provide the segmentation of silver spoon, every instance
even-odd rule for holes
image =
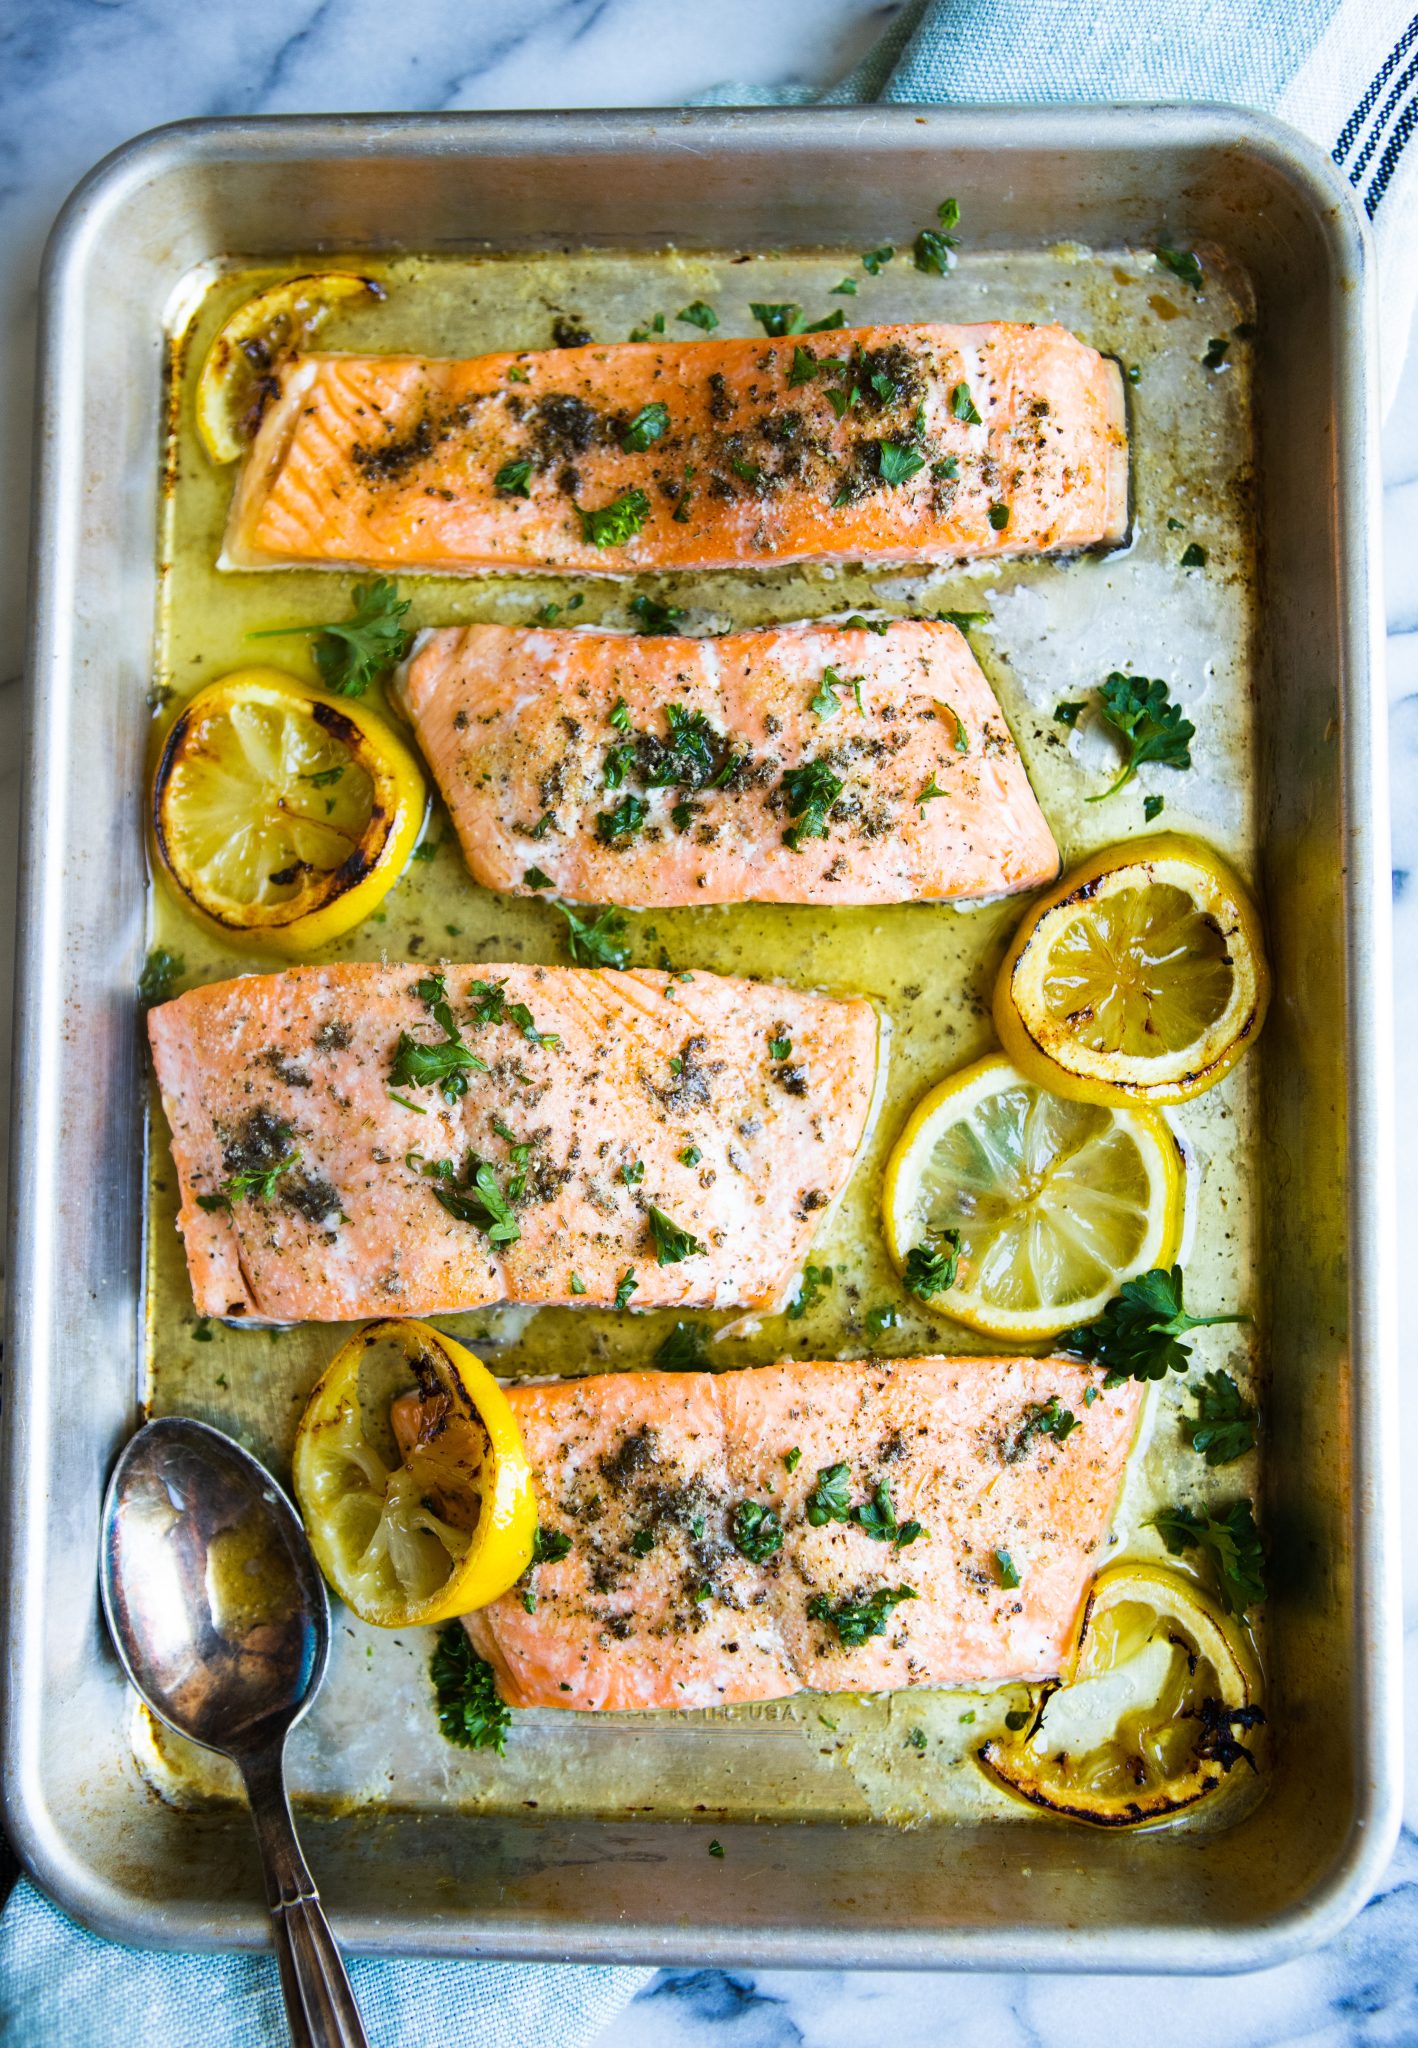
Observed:
[[[114,1471],[104,1500],[100,1590],[109,1627],[129,1680],[152,1711],[175,1730],[236,1762],[245,1783],[259,1844],[289,2026],[296,2048],[367,2048],[367,2041],[341,1957],[297,1841],[285,1789],[283,1757],[287,1734],[308,1708],[324,1676],[331,1634],[326,1590],[294,1507],[258,1461],[224,1434],[196,1420],[173,1417],[151,1421],[129,1441]]]

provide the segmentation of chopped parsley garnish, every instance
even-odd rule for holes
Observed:
[[[369,582],[356,584],[352,589],[353,616],[346,621],[248,634],[251,639],[313,634],[312,656],[323,685],[335,695],[358,696],[407,654],[413,635],[401,622],[412,601],[398,599],[396,582],[378,576]]]
[[[822,1293],[833,1283],[833,1269],[829,1266],[819,1266],[810,1262],[804,1268],[797,1293],[787,1307],[786,1314],[790,1320],[801,1320],[817,1303]]]
[[[663,403],[655,402],[642,407],[630,423],[621,440],[621,448],[626,454],[645,452],[668,431],[670,424],[669,410]]]
[[[508,1198],[524,1186],[524,1175],[515,1171],[506,1194],[498,1184],[495,1168],[469,1147],[460,1171],[450,1160],[424,1161],[417,1152],[406,1155],[405,1165],[432,1182],[435,1199],[454,1219],[482,1230],[494,1248],[515,1243],[522,1234]]]
[[[820,367],[820,359],[799,345],[795,347],[787,378],[788,388],[793,389],[809,382],[817,375]]]
[[[852,614],[840,623],[839,629],[844,631],[856,629],[865,630],[881,636],[887,634],[890,628],[891,620],[870,620],[859,614]]]
[[[832,331],[842,328],[847,324],[843,309],[835,309],[828,315],[816,321],[807,323],[801,331],[808,333],[815,333]]]
[[[856,296],[858,291],[857,282],[849,276],[844,276],[840,282],[830,289],[830,295],[841,295]]]
[[[269,1201],[275,1195],[280,1178],[295,1166],[300,1157],[299,1148],[292,1148],[278,1160],[268,1165],[254,1166],[232,1172],[215,1192],[197,1196],[198,1206],[209,1213],[232,1208],[237,1201],[245,1198]]]
[[[528,486],[532,469],[531,460],[524,459],[510,461],[502,466],[495,475],[494,486],[498,492],[509,495],[529,496]]]
[[[461,1622],[453,1621],[440,1630],[429,1665],[440,1728],[447,1741],[469,1749],[490,1748],[502,1756],[511,1719],[510,1711],[497,1694],[494,1668],[477,1655]]]
[[[796,852],[805,838],[828,838],[830,812],[846,785],[823,761],[812,760],[784,772],[781,783],[790,817],[795,821],[782,835],[785,844]]]
[[[569,1277],[569,1291],[572,1296],[577,1297],[584,1296],[587,1290],[584,1283],[576,1272],[572,1271]]]
[[[1244,1323],[1250,1319],[1244,1313],[1195,1318],[1184,1311],[1182,1268],[1175,1265],[1170,1272],[1159,1267],[1125,1282],[1095,1322],[1065,1331],[1056,1341],[1060,1350],[1078,1355],[1106,1368],[1105,1387],[1114,1387],[1130,1380],[1162,1380],[1169,1369],[1180,1373],[1187,1371],[1192,1349],[1178,1340],[1195,1327]]]
[[[775,1061],[784,1061],[790,1057],[792,1049],[791,1037],[778,1036],[769,1038],[768,1045],[768,1050],[770,1058]]]
[[[436,856],[441,846],[442,840],[429,838],[422,841],[412,850],[411,858],[422,863],[431,862]]]
[[[1150,1519],[1170,1553],[1175,1556],[1196,1547],[1210,1562],[1224,1603],[1232,1615],[1243,1616],[1251,1607],[1261,1604],[1266,1596],[1263,1574],[1264,1553],[1250,1498],[1240,1498],[1219,1512],[1204,1506],[1199,1512],[1185,1507],[1168,1507]]]
[[[680,1163],[691,1168],[699,1164],[703,1156],[701,1150],[695,1145],[691,1144],[683,1149],[677,1156]]]
[[[1115,671],[1108,675],[1098,694],[1103,717],[1123,739],[1126,752],[1123,770],[1108,790],[1088,799],[1091,803],[1104,800],[1126,785],[1143,764],[1153,762],[1183,771],[1191,766],[1189,743],[1196,729],[1184,716],[1181,707],[1172,703],[1165,680],[1141,678]]]
[[[953,417],[967,424],[974,425],[983,425],[982,418],[975,405],[967,381],[961,380],[955,384],[950,393],[950,407]]]
[[[879,474],[883,482],[890,485],[906,482],[925,466],[924,458],[914,448],[892,441],[882,441],[879,445],[878,456]]]
[[[676,317],[679,321],[696,326],[706,332],[711,332],[719,326],[718,314],[702,300],[696,300],[679,312]]]
[[[406,1031],[401,1032],[390,1069],[389,1082],[395,1088],[439,1087],[447,1103],[456,1103],[467,1091],[469,1072],[487,1071],[486,1064],[467,1047],[449,1006],[444,975],[440,973],[421,978],[414,990],[445,1034],[444,1042],[430,1044],[416,1040]]]
[[[879,1481],[868,1500],[852,1508],[849,1518],[868,1536],[879,1541],[890,1542],[897,1550],[908,1546],[924,1533],[921,1524],[913,1519],[898,1524],[889,1485],[886,1481]]]
[[[814,1596],[806,1605],[809,1618],[831,1625],[845,1647],[858,1647],[871,1638],[884,1635],[890,1615],[898,1604],[918,1597],[914,1589],[907,1586],[882,1588],[862,1601],[843,1600],[833,1604],[822,1594]]]
[[[1182,567],[1189,569],[1206,567],[1208,559],[1206,551],[1201,545],[1193,542],[1186,547],[1181,556],[1180,561]]]
[[[771,337],[784,337],[805,331],[806,325],[801,307],[795,303],[776,303],[750,302],[750,312],[763,328],[765,334]]]
[[[648,1220],[655,1247],[657,1264],[663,1266],[679,1263],[692,1256],[703,1253],[707,1248],[688,1231],[678,1226],[661,1210],[653,1205],[648,1206]]]
[[[1060,700],[1054,707],[1053,720],[1071,729],[1075,728],[1079,718],[1086,707],[1085,702],[1080,700]]]
[[[933,771],[927,782],[916,795],[915,802],[924,809],[924,805],[931,800],[945,797],[948,793],[938,786]]]
[[[989,508],[987,516],[990,527],[996,531],[1003,531],[1008,525],[1010,516],[1009,507],[1001,503],[994,503]]]
[[[778,1514],[774,1508],[751,1500],[744,1500],[737,1504],[732,1515],[730,1529],[735,1548],[751,1562],[762,1563],[782,1549],[783,1531]]]
[[[638,534],[650,515],[651,505],[646,493],[637,486],[622,493],[607,506],[591,509],[578,507],[583,540],[599,549],[625,546]]]
[[[602,843],[613,846],[623,844],[644,828],[647,815],[647,807],[643,799],[633,794],[626,794],[613,810],[598,813],[595,820],[596,836]]]
[[[624,1184],[629,1186],[637,1185],[643,1182],[645,1170],[644,1161],[636,1160],[623,1165],[619,1170],[620,1177]]]
[[[610,725],[623,732],[628,733],[632,730],[632,721],[628,707],[623,697],[618,697],[608,716]]]
[[[1226,366],[1226,359],[1229,349],[1229,340],[1222,337],[1214,337],[1209,340],[1201,361],[1203,367],[1209,371],[1218,372]]]
[[[913,246],[913,258],[916,268],[923,273],[948,276],[954,262],[954,252],[959,240],[949,232],[959,224],[959,209],[957,201],[952,197],[941,203],[937,210],[939,230],[923,229],[918,233]]]
[[[538,1524],[534,1539],[532,1565],[557,1562],[565,1558],[572,1550],[572,1538],[564,1533],[547,1529],[544,1525]]]
[[[568,948],[573,961],[583,965],[623,969],[630,958],[630,946],[623,940],[627,921],[622,913],[610,907],[602,908],[593,920],[587,921],[565,904],[558,901],[553,905],[568,922]]]
[[[818,718],[825,721],[835,716],[840,708],[839,693],[847,692],[854,696],[858,712],[862,711],[861,678],[841,679],[830,665],[824,671],[822,679],[814,696],[810,699],[809,708]]]
[[[844,1461],[819,1469],[813,1488],[809,1492],[805,1505],[806,1518],[811,1526],[821,1527],[831,1522],[848,1522],[851,1513],[850,1492],[851,1476],[849,1467]]]
[[[960,1237],[957,1229],[948,1229],[932,1234],[933,1240],[910,1247],[903,1271],[903,1280],[908,1291],[926,1301],[954,1286],[957,1272]]]
[[[1021,1422],[1006,1446],[1004,1454],[1006,1463],[1017,1463],[1025,1457],[1037,1439],[1043,1436],[1051,1437],[1056,1443],[1063,1444],[1078,1426],[1077,1418],[1060,1404],[1057,1395],[1051,1395],[1047,1402],[1033,1404],[1026,1410]]]
[[[1203,285],[1203,269],[1194,251],[1177,249],[1169,246],[1159,246],[1154,252],[1158,261],[1180,279],[1199,293]]]
[[[524,886],[534,890],[543,890],[554,886],[553,880],[542,870],[534,865],[524,871],[523,880]]]
[[[655,1537],[653,1529],[648,1528],[636,1532],[630,1539],[629,1548],[634,1555],[641,1558],[648,1556],[655,1546]]]
[[[1157,794],[1149,794],[1144,797],[1143,809],[1145,822],[1152,822],[1160,815],[1164,807],[1164,798]]]
[[[137,991],[139,1004],[145,1009],[165,1003],[172,998],[176,981],[185,973],[185,959],[163,947],[155,947],[148,952],[139,978]]]
[[[664,635],[678,633],[687,615],[684,609],[668,603],[661,602],[647,595],[640,594],[631,599],[630,608],[638,620],[637,630],[644,635]],[[628,730],[630,725],[629,716],[626,712],[624,729]],[[622,699],[618,707],[624,713],[625,707]]]
[[[1018,1588],[1021,1583],[1021,1576],[1009,1552],[1002,1549],[995,1549],[993,1556],[997,1580],[1002,1588],[1010,1590]]]
[[[638,1282],[634,1269],[627,1269],[618,1282],[613,1306],[618,1310],[625,1310],[638,1286]]]
[[[656,312],[648,327],[633,329],[628,339],[633,342],[641,342],[648,341],[652,334],[661,335],[666,331],[666,317],[663,312]]]
[[[865,270],[872,276],[878,275],[884,266],[893,259],[896,250],[890,245],[882,245],[877,248],[863,253],[860,260]]]
[[[716,1839],[711,1839],[708,1845],[708,1854],[717,1859],[722,1859],[726,1855],[722,1844]]]
[[[988,610],[977,611],[965,610],[945,610],[934,614],[938,621],[952,625],[963,633],[990,625],[992,616]]]
[[[761,480],[762,472],[759,467],[741,456],[735,455],[730,458],[730,467],[736,475],[749,484],[756,484]]]
[[[1221,1370],[1205,1373],[1201,1386],[1193,1390],[1197,1406],[1196,1419],[1182,1418],[1181,1433],[1194,1450],[1203,1455],[1208,1466],[1217,1467],[1236,1461],[1254,1448],[1256,1443],[1256,1409],[1243,1396],[1234,1378]]]
[[[887,1331],[897,1326],[898,1317],[895,1309],[888,1305],[870,1307],[866,1312],[864,1319],[866,1329],[870,1338],[877,1339]]]
[[[908,1746],[918,1753],[924,1754],[927,1748],[927,1738],[923,1728],[918,1726],[911,1729],[906,1739]]]
[[[708,1354],[706,1333],[703,1324],[681,1320],[676,1322],[660,1343],[654,1354],[655,1365],[666,1370],[690,1370],[703,1369],[707,1363]]]
[[[800,1448],[795,1446],[783,1455],[782,1462],[786,1471],[790,1474],[794,1472],[801,1460],[802,1453]]]

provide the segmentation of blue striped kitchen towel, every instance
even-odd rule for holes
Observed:
[[[1352,188],[1356,205],[1373,227],[1377,251],[1385,397],[1392,398],[1405,357],[1418,293],[1418,13],[1413,0],[1171,0],[1156,8],[1130,0],[906,0],[877,46],[854,72],[827,92],[726,85],[699,96],[699,103],[738,104],[885,101],[915,103],[1206,100],[1256,108],[1285,120],[1330,154]]]

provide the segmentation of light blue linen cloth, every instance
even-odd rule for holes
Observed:
[[[1206,99],[1263,108],[1292,123],[1332,155],[1373,227],[1378,248],[1386,379],[1396,383],[1418,289],[1418,20],[1411,0],[1169,0],[1164,11],[1130,0],[910,0],[858,70],[827,92],[723,86],[700,101],[724,104],[885,101],[925,103]],[[285,2038],[275,1965],[267,1956],[177,1956],[118,1948],[76,1927],[26,1880],[20,1880],[0,1919],[0,2040],[16,2048],[260,2048]],[[352,1959],[351,1976],[375,2048],[431,2048],[455,2040],[487,2048],[585,2048],[648,1979],[650,1971],[591,1967]]]

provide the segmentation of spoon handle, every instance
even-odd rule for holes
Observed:
[[[367,2039],[343,1962],[297,1840],[284,1783],[282,1744],[241,1760],[263,1867],[283,1995],[294,2048],[368,2048]]]

